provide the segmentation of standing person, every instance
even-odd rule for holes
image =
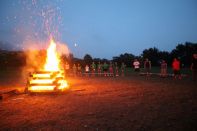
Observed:
[[[105,61],[103,65],[104,76],[107,76],[108,70],[108,65]]]
[[[194,54],[193,55],[191,67],[192,73],[192,77],[193,81],[196,81],[197,79],[197,54],[196,53]]]
[[[135,72],[139,72],[140,70],[140,63],[136,58],[133,63],[134,69]]]
[[[125,76],[125,72],[126,64],[125,66],[124,62],[122,62],[121,67],[121,76]]]
[[[68,63],[66,61],[65,68],[65,73],[68,77],[69,73],[70,67]]]
[[[112,62],[110,62],[109,69],[109,76],[114,76],[113,66]]]
[[[76,76],[77,74],[77,67],[74,63],[73,68],[73,76]]]
[[[101,76],[102,68],[102,66],[100,62],[98,64],[98,69],[97,67],[98,73],[98,75]]]
[[[162,60],[161,65],[161,71],[160,76],[162,77],[166,77],[167,75],[167,64],[165,60]]]
[[[119,68],[117,62],[115,62],[115,73],[116,75],[114,76],[119,76]]]
[[[172,65],[174,75],[173,73],[174,77],[174,79],[177,79],[177,76],[180,80],[181,78],[180,65],[180,61],[176,58],[174,58]]]
[[[95,77],[96,65],[93,61],[91,65],[91,69],[92,73],[91,71],[93,77],[94,75]]]
[[[81,67],[81,66],[78,62],[77,69],[77,75],[80,76],[81,76],[81,72],[82,74],[81,70],[82,72]]]
[[[148,58],[147,57],[144,63],[144,68],[146,72],[146,76],[150,76],[151,64],[151,60],[150,62]]]
[[[89,76],[89,72],[90,70],[88,65],[86,65],[85,68],[85,72],[86,76]]]

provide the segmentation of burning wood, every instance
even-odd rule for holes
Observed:
[[[68,86],[67,82],[64,77],[64,70],[61,70],[60,65],[59,67],[60,60],[56,52],[56,46],[55,42],[51,39],[49,48],[47,50],[47,56],[46,63],[43,70],[41,71],[37,71],[32,74],[30,74],[29,79],[27,85],[27,90],[30,92],[37,92],[54,91],[60,91],[64,90],[69,87]]]
[[[67,83],[64,78],[64,73],[59,71],[54,72],[44,71],[38,71],[40,72],[36,72],[30,75],[30,78],[28,82],[28,91],[35,92],[50,91],[54,91],[63,90],[67,88],[68,87]]]

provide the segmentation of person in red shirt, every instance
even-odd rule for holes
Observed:
[[[177,79],[177,76],[180,80],[181,78],[180,65],[180,61],[176,58],[174,58],[172,65],[174,75],[174,79]]]

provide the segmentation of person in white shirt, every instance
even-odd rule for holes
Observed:
[[[137,73],[138,72],[140,71],[140,63],[136,58],[133,63],[134,69]]]
[[[85,72],[86,76],[89,76],[89,72],[90,70],[88,65],[86,65],[85,68]]]

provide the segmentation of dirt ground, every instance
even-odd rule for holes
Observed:
[[[0,130],[72,130],[85,130],[118,131],[135,130],[140,131],[154,130],[161,131],[182,131],[180,130],[189,131],[197,131],[197,85],[189,79],[185,78],[181,81],[168,78],[151,77],[147,79],[143,76],[133,75],[135,76],[123,77],[88,77],[68,78],[70,89],[63,93],[59,94],[22,94],[11,97],[4,100],[0,101]],[[16,82],[13,81],[6,85],[12,86],[11,85]]]

